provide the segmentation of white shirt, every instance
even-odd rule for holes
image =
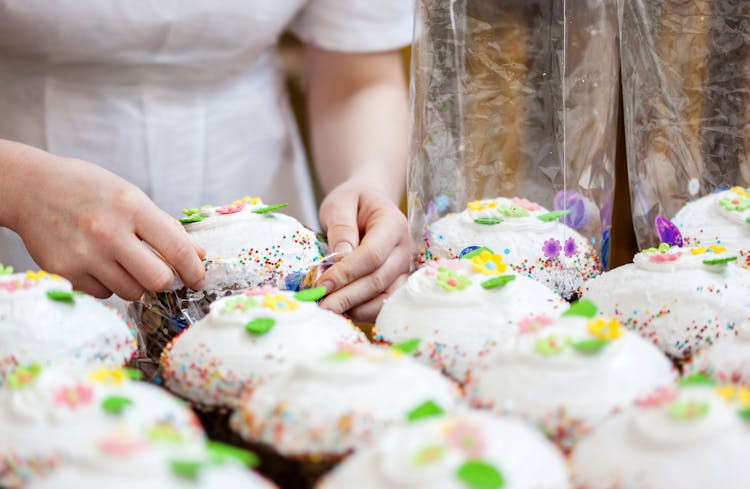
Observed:
[[[270,204],[288,202],[290,214],[313,226],[317,221],[310,177],[274,50],[281,33],[289,27],[299,38],[323,48],[338,51],[363,52],[393,49],[410,43],[412,30],[413,1],[407,0],[0,0],[0,138],[26,143],[58,155],[91,161],[121,176],[147,192],[158,205],[174,216],[183,208],[207,204],[221,205],[243,195],[260,196]],[[16,235],[0,227],[0,262],[22,268],[33,266]]]

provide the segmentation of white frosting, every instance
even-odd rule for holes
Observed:
[[[426,234],[427,249],[432,259],[443,258],[457,258],[462,250],[471,246],[485,246],[502,255],[517,271],[549,285],[565,296],[570,296],[587,279],[597,274],[600,270],[594,250],[586,238],[570,227],[557,220],[543,222],[538,217],[550,211],[532,203],[526,204],[539,209],[526,211],[529,215],[522,217],[506,217],[499,209],[504,206],[516,205],[513,199],[497,198],[481,201],[485,206],[489,205],[494,207],[481,210],[467,209],[459,213],[450,214],[429,225]],[[563,248],[557,257],[549,261],[543,251],[546,240],[556,239]],[[500,218],[503,222],[493,225],[479,224],[474,221],[481,218]],[[575,252],[566,257],[564,246],[570,238],[575,244]]]
[[[575,423],[584,432],[603,420],[615,410],[652,391],[657,387],[672,385],[676,379],[676,372],[667,358],[656,348],[633,333],[619,329],[621,336],[607,336],[609,320],[593,320],[577,316],[566,316],[535,331],[519,334],[499,344],[471,373],[471,380],[467,387],[467,395],[476,404],[489,407],[498,412],[519,414],[538,423],[555,438],[572,428],[564,423]],[[581,343],[600,340],[605,338],[606,344],[598,351],[583,352],[573,346]],[[605,326],[601,337],[594,333],[595,323]],[[550,341],[558,348],[553,351],[544,349],[545,341]],[[563,445],[576,440],[560,439]]]
[[[0,459],[15,460],[9,473],[0,472],[6,479],[0,478],[0,485],[14,486],[30,471],[44,471],[47,466],[62,463],[89,463],[111,471],[116,464],[107,464],[107,458],[101,455],[107,451],[107,441],[124,442],[126,433],[143,446],[166,443],[170,446],[177,445],[203,444],[203,433],[195,416],[184,404],[153,385],[130,380],[126,372],[121,370],[60,367],[48,368],[42,367],[37,376],[19,369],[12,373],[6,386],[0,392]],[[123,397],[129,404],[118,414],[105,410],[105,401],[113,397]],[[159,434],[166,434],[171,442],[159,442]]]
[[[513,419],[496,417],[487,413],[467,410],[451,416],[424,419],[411,423],[398,425],[388,430],[372,444],[361,449],[338,467],[319,484],[319,489],[422,489],[465,489],[469,486],[458,477],[459,468],[468,461],[478,459],[493,466],[502,476],[505,482],[504,489],[564,489],[569,487],[568,474],[563,456],[540,433],[521,422]],[[434,457],[425,459],[425,453],[431,453]]]
[[[750,225],[747,221],[750,216],[750,209],[742,210],[731,210],[722,205],[722,201],[726,199],[742,199],[744,196],[730,189],[703,197],[687,204],[674,216],[673,221],[690,245],[707,245],[719,242],[733,253],[738,254],[742,253],[744,256],[740,263],[744,266],[748,266],[747,256],[750,249]]]
[[[705,265],[702,261],[726,258],[732,254],[725,252],[707,252],[696,255],[688,248],[682,249],[673,248],[665,253],[658,252],[637,254],[633,263],[610,271],[587,283],[583,290],[583,296],[595,302],[603,314],[617,317],[626,325],[654,343],[671,356],[680,359],[687,359],[698,350],[709,346],[719,338],[732,333],[734,326],[747,322],[750,318],[746,305],[750,286],[750,272],[735,266]],[[677,261],[665,261],[669,255],[677,254]]]
[[[457,380],[463,381],[469,368],[478,360],[479,353],[493,343],[515,332],[515,323],[522,319],[538,314],[557,316],[564,311],[566,302],[545,286],[519,274],[502,288],[484,289],[480,283],[492,278],[475,270],[470,259],[440,261],[438,265],[466,277],[472,283],[463,290],[447,291],[438,284],[438,272],[434,263],[419,270],[410,276],[406,284],[400,288],[385,302],[376,322],[375,338],[395,343],[415,338],[420,339],[419,358],[444,371]],[[505,274],[515,274],[509,267]]]
[[[572,455],[572,463],[577,479],[577,487],[589,489],[616,487],[626,489],[661,489],[665,488],[700,489],[711,487],[726,489],[745,489],[750,478],[750,467],[747,463],[747,454],[750,449],[750,430],[738,414],[737,406],[726,404],[711,387],[683,387],[667,400],[649,407],[633,407],[609,420],[597,428],[592,435],[579,444]],[[686,417],[673,414],[680,403],[685,406],[691,403],[704,413],[694,417]]]
[[[750,386],[750,323],[745,322],[738,327],[736,336],[732,335],[726,336],[711,347],[700,351],[686,367],[686,373],[691,374],[700,372],[708,374],[723,382],[730,382]]]
[[[59,277],[41,272],[28,273],[0,276],[0,387],[9,372],[19,364],[39,363],[43,365],[70,364],[98,364],[115,367],[124,365],[136,350],[134,335],[129,326],[116,312],[94,298],[78,293],[72,295],[72,302],[60,302],[48,298],[48,292],[55,291],[72,294],[71,283]]]
[[[285,456],[341,456],[359,444],[369,442],[386,427],[405,419],[408,413],[426,401],[433,401],[448,411],[453,410],[461,398],[457,386],[435,371],[420,364],[407,355],[371,346],[361,346],[299,365],[293,370],[262,385],[251,395],[246,398],[231,418],[231,427],[245,439],[270,445]]]
[[[197,210],[197,215],[207,216],[201,221],[185,224],[185,228],[195,243],[206,251],[205,265],[207,271],[201,287],[207,291],[244,288],[274,282],[279,275],[301,270],[306,270],[322,258],[315,233],[306,228],[293,218],[278,212],[258,214],[252,211],[267,207],[258,198],[221,207],[205,207]],[[219,211],[229,212],[233,206],[240,211],[222,215]]]
[[[344,317],[323,309],[313,302],[296,301],[292,292],[283,292],[270,288],[261,288],[223,298],[212,303],[210,313],[175,339],[165,350],[162,359],[166,387],[183,397],[205,406],[233,406],[242,395],[262,382],[292,369],[300,362],[316,356],[324,356],[337,350],[342,343],[347,344],[366,342],[365,336]],[[250,334],[246,328],[247,323],[259,319],[271,319],[275,324],[266,334]],[[274,303],[279,299],[288,309],[274,310],[268,303]]]

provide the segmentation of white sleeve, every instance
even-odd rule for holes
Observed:
[[[414,0],[309,0],[291,26],[291,31],[303,41],[324,49],[343,52],[375,52],[401,48],[411,43],[413,32]]]

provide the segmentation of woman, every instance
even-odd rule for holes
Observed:
[[[38,265],[69,278],[77,288],[102,298],[114,293],[126,299],[135,299],[145,290],[162,290],[173,282],[172,266],[187,285],[197,287],[203,275],[200,254],[173,217],[180,209],[252,194],[269,201],[289,203],[289,212],[308,224],[316,221],[310,178],[277,63],[275,48],[281,32],[288,28],[306,43],[309,79],[308,95],[313,158],[321,186],[327,195],[320,208],[320,223],[327,231],[332,250],[351,253],[323,276],[320,282],[331,292],[322,305],[364,320],[373,318],[394,281],[409,269],[406,221],[396,207],[403,188],[407,127],[407,98],[398,49],[410,41],[412,4],[403,0],[190,0],[172,1],[122,0],[58,1],[52,9],[46,0],[0,0],[0,227],[0,262],[30,266],[17,233]]]

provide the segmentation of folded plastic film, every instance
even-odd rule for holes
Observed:
[[[656,245],[659,241],[655,220],[660,215],[671,218],[690,201],[721,189],[737,185],[750,186],[750,166],[747,161],[750,150],[750,3],[732,0],[630,0],[625,2],[622,17],[622,65],[627,147],[634,225],[641,248]]]
[[[563,222],[586,238],[596,250],[598,260],[607,256],[614,184],[614,161],[619,71],[617,38],[618,26],[618,0],[590,1],[420,0],[418,7],[416,37],[413,49],[412,106],[412,135],[408,182],[408,199],[410,226],[418,262],[425,260],[425,237],[431,225],[446,216],[463,211],[469,202],[500,197],[517,197],[538,204],[547,209],[566,211]]]

